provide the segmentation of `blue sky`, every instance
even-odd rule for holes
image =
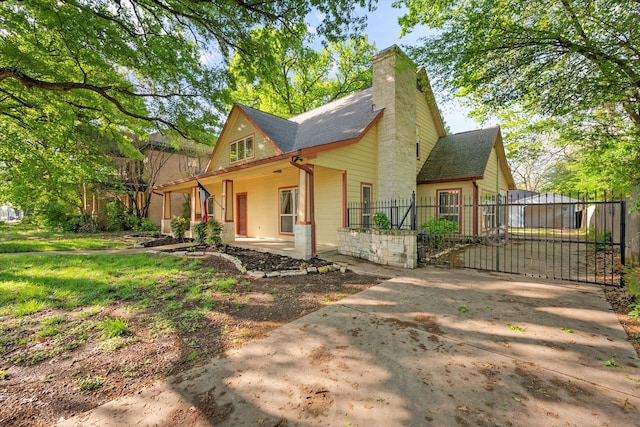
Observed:
[[[429,31],[426,27],[416,28],[409,34],[402,38],[399,38],[400,32],[400,27],[397,20],[399,16],[404,15],[402,10],[391,7],[392,0],[379,0],[377,10],[372,13],[368,13],[368,20],[367,33],[369,41],[375,43],[377,49],[382,50],[394,44],[401,46],[406,45],[414,46],[420,44],[419,39],[427,35]],[[446,124],[449,126],[452,133],[457,133],[484,127],[471,119],[467,118],[467,110],[460,106],[455,100],[445,102],[439,94],[437,88],[434,88],[435,96]]]

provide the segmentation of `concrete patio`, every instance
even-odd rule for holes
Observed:
[[[295,252],[294,242],[292,241],[246,237],[236,237],[232,245],[239,247],[263,252],[267,252],[287,256],[298,259],[303,258]],[[317,245],[317,254],[319,258],[325,258],[337,253],[337,246],[327,245]]]

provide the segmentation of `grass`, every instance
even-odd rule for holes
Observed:
[[[511,330],[515,332],[521,333],[525,333],[526,332],[525,329],[517,325],[509,324],[506,326]]]
[[[4,224],[0,225],[0,253],[42,252],[55,251],[88,250],[113,249],[124,249],[132,246],[134,240],[125,238],[123,232],[94,234],[82,233],[64,233],[41,229],[29,224]]]
[[[137,325],[143,323],[151,335],[168,336],[176,331],[193,332],[205,326],[207,313],[215,307],[217,297],[240,285],[235,281],[201,266],[201,260],[145,254],[120,255],[70,255],[56,254],[44,255],[0,254],[0,315],[3,321],[0,325],[0,366],[4,369],[14,364],[30,366],[57,357],[71,357],[71,352],[91,342],[102,351],[114,351],[141,340],[136,334]],[[105,316],[114,305],[118,307],[118,316]],[[87,378],[87,384],[77,385],[82,390],[89,390],[93,386]]]
[[[613,354],[610,359],[603,361],[600,362],[600,364],[607,367],[618,368],[623,368],[625,367],[621,364],[615,361],[616,355],[617,354]]]
[[[78,388],[82,391],[91,391],[96,390],[102,387],[107,384],[106,379],[101,377],[95,376],[87,376],[77,380]]]
[[[117,317],[112,319],[107,316],[101,323],[99,327],[102,330],[104,339],[109,339],[124,336],[131,335],[132,332],[130,328],[126,319],[121,319]]]

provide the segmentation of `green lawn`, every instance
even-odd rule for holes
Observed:
[[[29,224],[0,224],[0,253],[40,252],[45,251],[89,250],[108,249],[122,249],[130,247],[136,242],[132,239],[124,238],[125,233],[103,233],[97,234],[56,232],[38,228]]]
[[[214,292],[228,291],[236,284],[236,280],[216,273],[211,269],[201,267],[202,260],[143,254],[122,256],[112,255],[66,255],[60,254],[38,255],[5,255],[0,257],[0,367],[14,363],[35,364],[75,349],[90,341],[102,342],[102,346],[116,349],[140,338],[130,334],[130,329],[126,319],[110,318],[99,315],[104,306],[116,306],[128,313],[144,313],[159,335],[174,330],[194,330],[200,327],[205,313],[215,306],[212,296]],[[48,344],[43,348],[37,344],[44,341]]]

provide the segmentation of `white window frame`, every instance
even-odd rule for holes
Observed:
[[[460,216],[461,212],[461,201],[462,193],[461,189],[456,188],[454,189],[443,189],[437,191],[437,196],[438,206],[437,210],[439,219],[441,218],[456,222],[458,226],[458,232],[461,232],[461,220]],[[456,202],[452,204],[451,197],[455,195],[457,196]],[[443,200],[443,195],[446,198]]]
[[[278,204],[279,214],[278,218],[279,224],[279,234],[285,234],[290,235],[294,234],[294,227],[297,221],[298,195],[298,187],[279,188],[279,200]],[[285,207],[283,204],[283,197],[284,193],[290,193],[291,201],[291,212],[282,212]],[[283,230],[283,218],[291,218],[291,231]]]
[[[233,163],[253,158],[255,151],[255,140],[253,135],[251,135],[236,141],[230,143],[229,156],[230,154],[230,163]]]
[[[207,210],[209,217],[214,218],[215,218],[215,198],[212,194],[207,200],[206,202],[207,204]]]
[[[482,198],[482,207],[483,219],[482,223],[483,231],[486,231],[486,228],[492,228],[496,227],[496,194],[489,192],[484,192]]]

